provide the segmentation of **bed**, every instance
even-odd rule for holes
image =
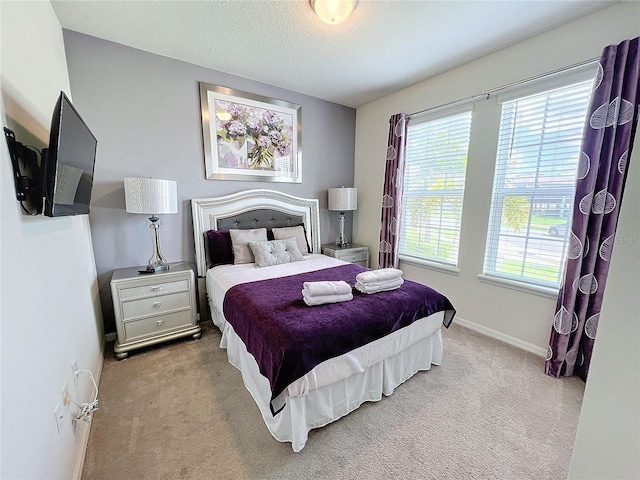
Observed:
[[[440,364],[443,356],[441,325],[449,326],[456,311],[445,297],[423,285],[407,281],[397,290],[369,295],[354,291],[353,301],[309,307],[302,302],[301,287],[305,281],[345,280],[352,286],[358,273],[368,269],[320,254],[319,200],[297,197],[261,188],[220,197],[192,199],[192,207],[197,273],[206,285],[207,302],[213,322],[222,332],[221,347],[226,349],[230,363],[240,370],[244,384],[256,402],[268,429],[276,440],[290,443],[296,453],[304,447],[311,429],[321,427],[346,415],[368,401],[378,401],[416,373]],[[225,232],[262,228],[277,230],[294,226],[299,234],[298,242],[307,242],[304,260],[259,268],[253,262],[236,265],[219,259],[215,247],[208,245]]]

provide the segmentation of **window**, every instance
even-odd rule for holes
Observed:
[[[484,268],[485,274],[545,287],[558,287],[562,276],[571,223],[576,175],[585,118],[592,81],[587,81],[504,102],[502,108],[491,209]]]
[[[434,262],[451,267],[457,266],[466,167],[472,115],[470,111],[417,123],[409,120],[405,165],[403,198],[400,228],[399,254],[406,259],[412,258]]]

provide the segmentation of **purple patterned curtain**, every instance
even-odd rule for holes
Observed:
[[[403,179],[405,159],[407,124],[407,116],[403,112],[392,116],[390,120],[389,136],[386,157],[385,180],[382,202],[381,225],[379,251],[379,268],[398,267],[399,260],[398,245],[399,238],[397,234],[399,226],[403,185]]]
[[[545,370],[548,375],[556,377],[576,374],[586,381],[595,339],[620,208],[637,122],[637,114],[640,97],[639,68],[639,37],[605,48],[599,63],[585,125],[581,156],[578,167],[572,226],[569,239],[563,284],[560,288],[547,355]]]

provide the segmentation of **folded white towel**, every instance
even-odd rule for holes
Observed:
[[[309,296],[338,295],[347,294],[353,292],[351,287],[346,281],[319,281],[315,282],[303,282],[303,292],[307,292]]]
[[[309,306],[313,306],[332,303],[338,303],[353,300],[353,295],[351,292],[347,294],[336,295],[312,296],[308,295],[303,289],[302,293],[304,302]]]
[[[375,289],[379,287],[396,286],[402,285],[405,280],[400,277],[395,279],[382,281],[370,282],[363,283],[358,281],[355,283],[361,286],[370,288]]]
[[[404,279],[400,278],[399,278],[385,282],[376,282],[376,285],[368,284],[363,284],[359,282],[356,282],[355,287],[357,290],[363,293],[370,294],[386,291],[394,290],[400,287],[404,283]]]
[[[356,277],[357,281],[362,284],[367,284],[371,282],[377,282],[393,280],[401,277],[403,272],[401,270],[393,268],[382,268],[384,269],[372,270],[360,273]]]

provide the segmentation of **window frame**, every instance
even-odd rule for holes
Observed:
[[[528,84],[523,88],[514,89],[505,94],[499,96],[497,100],[500,110],[500,120],[497,126],[498,142],[495,149],[494,176],[490,202],[490,210],[485,241],[485,249],[482,274],[478,275],[479,280],[488,283],[545,296],[552,296],[556,295],[562,280],[563,266],[566,261],[566,252],[568,241],[568,235],[556,241],[562,242],[562,252],[560,258],[560,269],[558,282],[554,283],[540,279],[509,274],[496,271],[498,263],[498,248],[502,235],[500,230],[503,209],[502,202],[499,211],[494,211],[494,204],[497,199],[516,196],[524,196],[530,198],[536,198],[541,189],[515,189],[496,192],[496,186],[500,180],[504,186],[505,168],[500,168],[501,155],[500,139],[502,134],[503,120],[505,113],[504,104],[551,92],[558,89],[593,82],[593,68],[583,68],[576,72],[572,72],[568,75],[559,75],[546,82],[532,82],[533,86]],[[575,192],[575,179],[576,173],[574,170],[574,180],[572,185],[564,184],[555,188],[549,188],[537,198],[568,198],[567,204],[570,211],[566,230],[570,230]],[[585,107],[585,118],[588,110],[591,89],[589,86]],[[577,151],[578,157],[583,137],[583,128],[581,134]],[[522,259],[524,269],[528,263],[525,253]],[[531,214],[528,214],[527,229],[531,226]],[[525,243],[531,239],[529,230],[525,237]],[[540,163],[536,167],[536,174],[540,173]],[[576,172],[578,163],[576,159],[575,166]],[[509,143],[513,142],[512,136]]]
[[[473,125],[473,114],[474,106],[472,101],[466,101],[451,107],[444,106],[433,110],[425,114],[412,116],[409,118],[407,148],[409,143],[409,131],[412,125],[418,125],[463,115],[468,113],[468,135],[467,140],[462,188],[424,192],[422,196],[437,198],[442,198],[446,192],[451,192],[450,196],[460,197],[460,215],[456,234],[457,238],[456,259],[455,263],[440,258],[416,256],[402,251],[402,240],[404,232],[404,223],[407,205],[407,190],[403,187],[401,221],[398,233],[400,237],[399,246],[399,258],[404,262],[456,275],[460,272],[459,268],[461,236],[463,218],[464,198],[466,183],[467,165]],[[405,160],[405,174],[408,166],[408,151]],[[440,214],[440,224],[443,218]],[[404,182],[407,175],[403,175]]]

